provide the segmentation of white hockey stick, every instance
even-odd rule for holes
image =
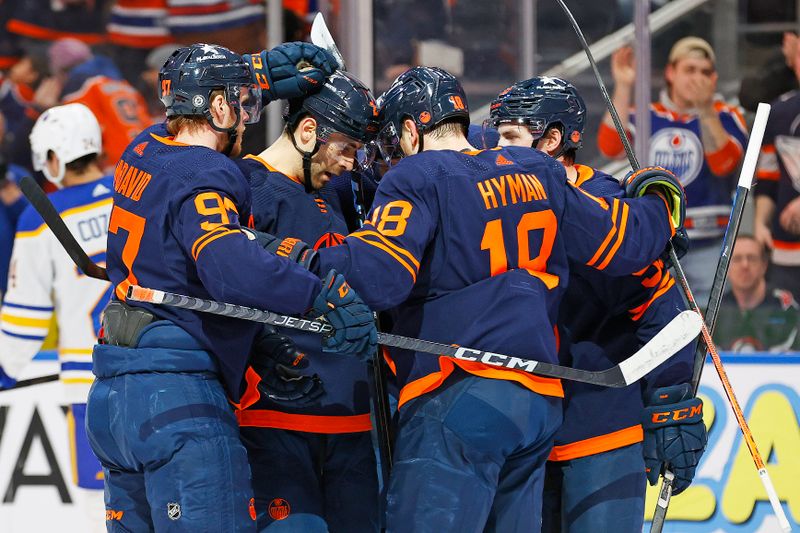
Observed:
[[[516,369],[544,376],[582,382],[609,387],[625,387],[637,381],[664,362],[697,337],[700,331],[701,319],[696,312],[684,311],[676,317],[641,349],[618,365],[603,371],[590,371],[486,351],[384,333],[378,333],[378,342],[384,345],[476,362],[511,369]],[[331,331],[330,325],[325,322],[297,318],[257,309],[134,286],[128,289],[127,300],[160,305],[165,305],[307,331],[324,334]]]

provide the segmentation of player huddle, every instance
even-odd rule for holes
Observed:
[[[685,308],[664,259],[667,243],[686,251],[685,200],[679,181],[669,172],[653,166],[618,180],[574,161],[583,139],[585,105],[573,86],[557,78],[528,79],[503,91],[492,104],[484,138],[497,129],[498,147],[471,146],[467,97],[457,79],[441,69],[417,66],[403,73],[377,100],[326,51],[306,43],[286,43],[272,50],[242,57],[220,46],[199,44],[177,50],[161,69],[159,89],[168,119],[141,132],[123,153],[114,176],[106,262],[114,294],[104,313],[102,336],[92,355],[94,380],[86,409],[86,433],[105,475],[106,524],[109,531],[509,531],[641,531],[646,477],[653,483],[668,464],[676,474],[676,492],[688,487],[706,443],[701,401],[690,393],[691,345],[639,382],[620,390],[569,382],[483,363],[399,349],[378,350],[374,311],[392,333],[590,370],[610,368],[631,355]],[[335,331],[329,336],[275,329],[258,323],[126,300],[127,289],[134,285],[329,321]],[[277,99],[287,99],[286,129],[272,145],[238,160],[245,124],[257,121],[262,107]],[[373,439],[370,400],[377,394],[371,362],[378,356],[386,364],[397,404],[391,440]],[[375,447],[393,447],[391,474],[379,484]],[[370,206],[364,188],[377,183]],[[366,213],[363,224],[344,214]]]

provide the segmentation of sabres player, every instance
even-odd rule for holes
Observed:
[[[237,415],[253,473],[253,485],[261,530],[289,528],[310,533],[316,531],[377,531],[379,526],[377,470],[371,437],[369,390],[366,365],[362,361],[323,352],[320,336],[293,331],[290,336],[306,360],[305,376],[294,381],[309,401],[286,401],[286,392],[253,386],[247,403],[241,402]],[[368,88],[350,74],[336,71],[318,92],[289,101],[285,128],[281,136],[260,154],[246,156],[237,163],[253,187],[252,228],[272,234],[292,237],[308,243],[316,250],[341,243],[348,231],[338,195],[329,183],[331,178],[353,170],[365,144],[374,140],[379,126],[376,103]],[[313,374],[321,379],[320,391],[309,382]]]
[[[612,274],[627,274],[646,266],[662,252],[668,239],[682,223],[683,192],[672,174],[651,168],[628,178],[626,189],[630,196],[646,196],[634,201],[596,198],[567,183],[563,166],[540,152],[514,146],[490,151],[475,150],[466,139],[469,116],[464,90],[453,76],[438,68],[416,67],[402,74],[379,100],[382,129],[378,136],[386,160],[401,160],[385,174],[377,190],[369,223],[346,238],[342,245],[317,251],[319,269],[340,268],[374,310],[392,309],[395,333],[553,362],[557,356],[557,340],[553,326],[568,273],[567,257]],[[393,473],[388,492],[388,531],[538,531],[541,521],[541,493],[544,465],[561,418],[561,381],[472,361],[393,351],[390,358],[399,384],[399,424]]]
[[[296,90],[314,72],[296,70],[301,59],[312,62],[319,49],[305,45],[287,44],[249,59],[260,67],[256,81],[250,65],[240,56],[221,46],[197,44],[177,50],[161,68],[159,90],[167,113],[166,132],[158,125],[142,132],[124,152],[114,174],[114,204],[109,223],[107,268],[113,287],[113,300],[105,310],[103,343],[95,347],[93,356],[95,379],[88,399],[88,434],[105,472],[107,528],[111,531],[255,531],[257,511],[252,496],[249,465],[231,404],[241,401],[244,374],[255,342],[266,334],[258,324],[172,308],[126,303],[127,288],[137,285],[290,313],[324,317],[336,327],[333,336],[327,339],[325,347],[347,353],[369,350],[376,338],[371,313],[340,275],[330,272],[323,281],[296,264],[268,253],[242,230],[239,221],[249,216],[250,186],[229,156],[238,155],[245,123],[258,120],[262,85],[272,98],[281,96],[280,86]],[[270,355],[257,348],[260,362]]]
[[[11,385],[39,350],[48,332],[52,317],[55,313],[58,330],[58,351],[61,368],[60,376],[69,406],[68,419],[71,453],[74,458],[72,479],[78,490],[76,499],[86,510],[95,526],[102,524],[102,497],[103,477],[101,466],[89,447],[85,429],[86,398],[93,379],[91,354],[100,326],[100,314],[110,295],[110,283],[87,277],[79,271],[35,210],[29,205],[19,218],[11,262],[8,287],[0,318],[0,375],[6,373],[5,386]],[[112,205],[112,182],[110,176],[103,176],[98,157],[102,153],[101,132],[97,119],[85,105],[76,103],[50,108],[38,118],[30,134],[33,167],[59,188],[48,196],[84,250],[97,262],[105,262],[107,225]]]
[[[565,385],[564,422],[556,434],[545,475],[543,530],[568,532],[597,531],[641,532],[643,524],[646,466],[651,483],[658,479],[664,459],[678,466],[676,486],[680,492],[690,483],[706,442],[701,400],[689,398],[689,388],[674,388],[691,380],[693,351],[691,344],[641,382],[622,389],[604,388],[573,382]],[[660,258],[634,276],[610,278],[578,264],[570,264],[571,275],[558,320],[565,365],[594,369],[608,368],[637,350],[685,308],[677,286]],[[597,196],[620,196],[624,193],[617,180],[597,170],[574,162],[582,143],[586,110],[583,100],[573,85],[559,78],[539,77],[519,82],[502,92],[492,103],[488,125],[498,129],[500,146],[533,146],[563,163],[569,181]],[[658,426],[642,414],[680,409],[687,406],[701,411],[669,428]]]

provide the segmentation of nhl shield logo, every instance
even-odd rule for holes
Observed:
[[[178,520],[181,516],[181,506],[177,503],[172,502],[167,504],[167,513],[170,520]]]

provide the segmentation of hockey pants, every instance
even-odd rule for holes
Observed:
[[[90,391],[87,414],[87,428],[91,445],[104,467],[105,483],[106,524],[108,531],[167,531],[200,533],[249,532],[256,530],[247,454],[239,438],[238,424],[216,373],[214,360],[183,330],[163,320],[144,327],[135,348],[104,345],[96,345],[93,356],[96,379]]]
[[[486,531],[508,533],[539,532],[541,524],[541,499],[545,463],[552,446],[552,437],[562,421],[561,399],[539,395],[511,381],[489,379],[460,373],[449,378],[442,387],[409,402],[401,408],[394,466],[388,492],[387,532],[404,532],[461,533]]]
[[[269,428],[241,427],[242,439],[248,451],[251,467],[259,530],[263,533],[348,533],[353,532],[364,533],[377,532],[379,528],[379,501],[376,460],[370,432],[334,434],[308,433]]]
[[[545,476],[543,531],[547,533],[579,533],[590,531],[601,533],[641,533],[643,525],[644,503],[646,485],[645,470],[641,442],[606,452],[567,461],[548,462]]]

